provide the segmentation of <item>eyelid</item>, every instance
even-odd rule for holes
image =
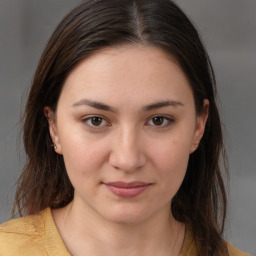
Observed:
[[[156,128],[165,128],[169,126],[170,125],[175,122],[175,119],[172,117],[168,115],[157,114],[152,116],[151,116],[147,119],[146,124],[146,125],[150,125],[148,124],[150,120],[151,122],[153,118],[157,117],[161,117],[166,120],[168,121],[168,123],[162,126],[161,124],[161,126],[153,125],[152,126]]]
[[[88,127],[94,129],[99,129],[104,127],[109,126],[111,125],[108,119],[105,117],[101,115],[96,115],[96,114],[94,115],[89,115],[85,116],[82,118],[82,122]],[[98,126],[90,125],[87,123],[90,119],[91,121],[93,117],[97,117],[102,119],[102,121],[106,122],[106,125],[100,125]]]

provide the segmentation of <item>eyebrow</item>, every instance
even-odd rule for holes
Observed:
[[[94,101],[87,99],[83,99],[73,104],[72,106],[75,107],[83,105],[86,105],[97,109],[102,110],[113,112],[117,112],[114,108],[105,104],[100,102]]]
[[[144,112],[145,111],[149,111],[151,110],[160,108],[170,106],[176,107],[179,106],[184,106],[184,104],[178,101],[170,100],[166,100],[168,101],[155,102],[157,103],[150,104],[146,106],[143,107]]]
[[[100,110],[109,111],[115,113],[118,111],[114,108],[110,106],[103,103],[97,101],[93,101],[88,99],[83,99],[77,102],[72,105],[74,107],[86,105]],[[177,107],[178,106],[184,106],[184,104],[178,101],[172,100],[166,100],[168,101],[163,101],[150,104],[143,107],[143,111],[149,111],[155,109],[161,108],[169,106]]]

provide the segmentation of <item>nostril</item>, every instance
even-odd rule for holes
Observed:
[[[109,158],[109,162],[114,168],[118,170],[129,171],[134,171],[142,167],[145,163],[145,158],[141,153],[137,153],[133,152],[132,154],[123,154],[119,152],[114,153],[113,151]]]
[[[115,137],[113,137],[111,150],[109,156],[109,164],[113,166],[117,170],[130,171],[134,171],[141,167],[145,164],[145,148],[141,145],[143,145],[143,138],[140,133],[139,135],[139,131],[134,125],[129,127],[129,124],[124,125],[120,125],[118,130],[115,134]]]

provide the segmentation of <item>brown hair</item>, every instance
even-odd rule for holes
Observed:
[[[24,144],[27,158],[26,163],[17,183],[16,201],[13,212],[17,209],[20,215],[34,214],[47,207],[58,208],[65,206],[73,199],[74,189],[66,173],[63,157],[53,151],[47,121],[44,115],[44,107],[48,106],[55,111],[64,81],[73,68],[82,60],[102,48],[111,47],[122,44],[141,44],[155,46],[162,49],[168,54],[174,56],[181,66],[188,79],[193,90],[197,114],[202,111],[203,100],[207,98],[210,103],[209,115],[204,135],[197,150],[190,157],[185,178],[179,190],[172,201],[171,208],[175,218],[191,226],[197,243],[199,255],[226,255],[226,246],[221,237],[223,232],[226,213],[226,196],[220,168],[220,160],[224,153],[221,125],[215,100],[216,96],[216,91],[214,75],[210,61],[196,30],[184,13],[170,0],[87,0],[68,14],[58,26],[49,41],[43,53],[36,71],[26,106],[24,118]]]

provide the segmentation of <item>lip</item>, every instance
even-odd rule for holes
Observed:
[[[152,184],[139,181],[130,182],[128,183],[120,181],[116,181],[118,182],[114,182],[104,183],[104,184],[111,192],[120,197],[125,198],[130,198],[135,197],[139,195],[147,189],[147,188]]]

